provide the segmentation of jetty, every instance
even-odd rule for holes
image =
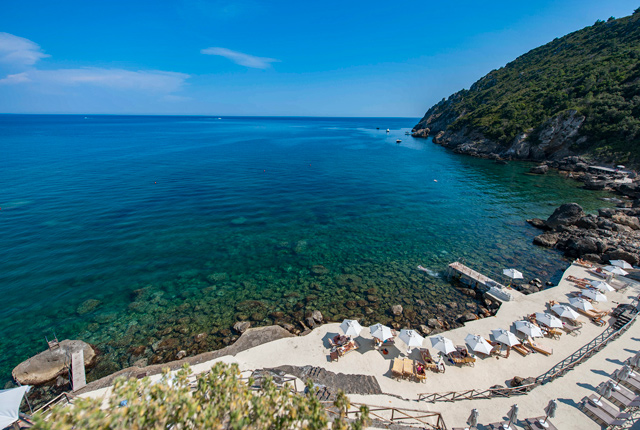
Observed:
[[[513,296],[516,291],[511,289],[507,290],[505,286],[494,280],[468,267],[460,262],[456,261],[448,265],[447,276],[449,280],[453,280],[481,291],[488,294],[501,301],[509,301],[513,300]]]

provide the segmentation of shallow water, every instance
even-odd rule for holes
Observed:
[[[390,322],[389,306],[401,302],[414,322],[436,314],[435,304],[457,302],[461,311],[478,308],[441,278],[448,263],[459,259],[495,278],[502,268],[515,267],[530,277],[554,280],[565,266],[556,252],[535,247],[530,242],[537,231],[524,222],[529,217],[547,217],[559,204],[574,200],[589,211],[605,205],[599,198],[605,194],[578,189],[579,184],[553,173],[543,176],[527,175],[528,163],[500,164],[453,154],[434,144],[404,135],[418,119],[258,118],[94,116],[34,116],[0,115],[0,148],[4,161],[0,176],[3,191],[0,197],[0,291],[5,311],[0,316],[0,375],[6,380],[14,365],[45,348],[44,335],[81,339],[95,344],[104,355],[98,368],[89,373],[93,379],[142,359],[148,362],[169,360],[182,348],[190,354],[222,346],[234,338],[229,329],[237,319],[250,319],[252,326],[302,320],[306,311],[318,309],[330,318],[359,317],[366,323]],[[429,310],[419,315],[415,300],[424,300]],[[194,336],[204,332],[209,337],[195,343]],[[429,269],[429,274],[415,270],[419,263]]]

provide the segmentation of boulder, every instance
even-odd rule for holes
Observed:
[[[556,233],[546,232],[533,238],[533,243],[537,245],[551,248],[555,246],[559,239],[559,235]]]
[[[316,323],[320,323],[323,321],[323,317],[322,313],[318,310],[314,310],[311,316]]]
[[[85,367],[92,367],[97,360],[95,351],[91,345],[80,340],[64,340],[59,343],[59,347],[52,350],[46,350],[32,357],[21,363],[13,369],[12,374],[14,380],[22,385],[40,385],[56,379],[58,376],[65,375],[67,371],[67,364],[71,355],[76,352],[83,351]]]
[[[534,227],[540,229],[544,230],[548,230],[549,229],[546,224],[544,220],[538,218],[535,218],[531,219],[527,219],[527,223],[528,223]]]
[[[640,221],[637,217],[633,217],[622,214],[616,214],[612,216],[612,220],[616,223],[625,226],[629,227],[633,230],[640,230]]]
[[[554,229],[560,226],[564,226],[573,225],[585,215],[585,214],[581,206],[575,203],[568,203],[562,205],[554,211],[552,215],[547,219],[546,224],[549,228]]]
[[[403,309],[402,305],[393,305],[391,308],[391,313],[394,315],[398,316],[402,314],[403,310]]]
[[[635,266],[639,264],[639,256],[630,252],[626,251],[622,249],[618,249],[614,250],[609,250],[606,254],[602,256],[602,260],[606,261],[615,260],[623,260],[627,261],[631,265]]]
[[[329,269],[321,265],[315,265],[311,266],[310,271],[313,275],[318,276],[320,276],[325,275],[329,273]]]
[[[548,172],[549,168],[549,166],[545,164],[540,164],[540,165],[533,167],[529,170],[530,173],[535,174],[545,174]]]
[[[250,328],[251,324],[250,322],[246,321],[239,321],[234,324],[233,328],[237,333],[241,334],[245,332],[246,330]]]
[[[416,130],[412,133],[412,137],[421,138],[427,138],[429,135],[430,130],[429,128],[425,128],[423,129]]]

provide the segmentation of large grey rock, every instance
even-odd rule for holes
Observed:
[[[403,310],[403,307],[400,305],[393,305],[391,308],[391,310],[392,314],[397,316],[402,314]]]
[[[581,206],[575,203],[568,203],[562,205],[554,211],[552,215],[547,219],[546,223],[549,228],[554,229],[560,226],[564,226],[573,225],[585,215],[585,214]]]
[[[530,173],[535,174],[545,174],[548,172],[549,168],[549,166],[545,164],[542,164],[531,168],[529,171]]]
[[[246,330],[250,328],[250,322],[246,321],[239,321],[234,324],[233,329],[240,334],[243,334]]]
[[[533,243],[537,245],[551,248],[555,246],[559,239],[559,235],[555,233],[546,232],[533,238]]]
[[[19,383],[23,385],[40,385],[56,379],[59,376],[66,375],[67,371],[67,366],[70,360],[71,355],[76,352],[84,351],[84,357],[85,367],[90,367],[94,365],[96,361],[96,353],[91,345],[80,340],[64,340],[60,342],[60,347],[52,350],[46,350],[32,357],[21,363],[13,369],[12,374],[13,378]]]

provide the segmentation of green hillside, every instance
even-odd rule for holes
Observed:
[[[607,22],[599,21],[591,26],[554,40],[521,56],[498,70],[494,70],[479,80],[468,90],[462,90],[431,108],[415,129],[431,128],[431,136],[440,131],[476,131],[505,148],[510,146],[518,134],[528,130],[530,144],[535,144],[542,125],[547,120],[569,110],[575,110],[586,118],[579,130],[579,136],[569,149],[574,153],[591,153],[599,158],[620,161],[640,161],[640,8],[631,16],[619,19],[610,18]]]

